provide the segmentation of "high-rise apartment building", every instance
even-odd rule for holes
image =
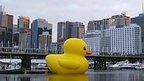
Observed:
[[[105,31],[105,35],[103,36],[108,37],[110,37],[110,45],[111,43],[110,47],[111,46],[110,48],[111,50],[107,52],[112,53],[117,53],[121,55],[121,54],[125,55],[130,54],[140,54],[142,50],[141,49],[141,29],[138,25],[134,24],[130,24],[130,25],[119,28],[118,28],[115,26],[113,26],[108,29],[104,30]]]
[[[40,38],[47,39],[48,42],[49,41],[51,42],[47,43],[43,44],[40,45],[45,45],[46,44],[46,48],[50,47],[49,46],[48,44],[53,41],[51,41],[51,40],[52,32],[52,24],[48,23],[49,22],[44,19],[37,19],[33,21],[32,24],[32,32],[31,36],[32,40],[31,38],[31,45],[32,43],[31,47],[36,48],[42,47],[44,46],[39,46],[40,44],[39,40],[40,42],[39,38],[40,39]],[[43,32],[47,32],[47,33],[44,37]],[[43,41],[45,40],[40,40],[42,41]],[[48,36],[49,36],[51,37],[47,37]],[[46,37],[46,38],[42,38],[45,37]],[[47,38],[50,38],[48,39]]]

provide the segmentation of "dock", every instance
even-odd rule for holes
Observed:
[[[20,69],[16,69],[14,70],[0,70],[0,74],[46,74],[51,72],[48,70],[32,70]]]

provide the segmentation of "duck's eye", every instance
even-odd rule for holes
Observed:
[[[83,47],[84,50],[86,50],[86,47]]]

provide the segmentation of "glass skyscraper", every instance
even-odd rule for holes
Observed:
[[[49,35],[52,35],[52,24],[48,23],[48,21],[46,21],[45,19],[37,19],[32,22],[32,34],[31,34],[31,37],[32,39],[31,39],[31,46],[32,48],[39,48],[40,42],[39,42],[39,36],[43,34],[43,32],[48,32],[49,33]],[[50,38],[52,38],[50,37]],[[50,40],[51,40],[51,39]]]

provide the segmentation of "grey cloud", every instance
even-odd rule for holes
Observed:
[[[6,8],[9,13],[13,14],[15,18],[15,23],[17,18],[17,17],[21,15],[25,16],[30,16],[32,20],[41,17],[39,18],[44,18],[46,19],[53,24],[53,26],[56,30],[56,25],[58,21],[65,21],[67,20],[84,22],[86,26],[89,20],[101,19],[109,17],[112,15],[119,14],[123,12],[127,12],[130,16],[134,16],[138,15],[141,11],[141,1],[139,0],[0,0],[0,4],[5,5]]]
[[[56,21],[61,20],[60,18],[67,20],[68,17],[72,19],[74,18],[72,17],[77,17],[77,19],[82,17],[90,18],[94,17],[95,18],[103,18],[103,17],[115,14],[123,12],[127,12],[126,11],[131,14],[132,13],[138,13],[138,9],[140,9],[140,4],[140,0],[139,1],[135,0],[4,0],[0,2],[5,5],[10,12],[17,16],[20,15],[27,15],[32,17],[33,18],[40,17],[44,17],[44,18],[48,17],[50,21],[55,19]],[[86,20],[84,21],[88,21],[90,20]],[[135,6],[138,5],[139,5],[139,6]]]

